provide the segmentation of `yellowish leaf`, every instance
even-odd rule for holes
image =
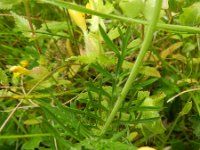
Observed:
[[[187,61],[186,57],[180,54],[176,54],[172,55],[172,57],[173,58],[182,62],[186,64],[187,62]]]
[[[161,57],[161,58],[165,59],[166,58],[170,55],[176,50],[182,46],[184,44],[182,42],[179,42],[175,43],[163,51],[162,51],[160,55]]]
[[[29,63],[27,60],[22,60],[21,62],[20,60],[20,65],[23,67],[27,67]]]
[[[131,132],[128,138],[130,142],[134,140],[138,135],[138,132]]]
[[[79,28],[81,28],[81,29],[85,34],[87,30],[87,28],[86,23],[85,14],[74,10],[70,10],[70,8],[68,11],[70,16]]]
[[[160,78],[161,76],[159,72],[156,68],[147,66],[143,66],[140,70],[139,72],[142,74],[146,75],[147,76],[151,76],[155,77]]]
[[[41,117],[37,117],[37,118],[28,119],[24,121],[24,124],[27,125],[31,125],[40,124],[41,122]]]

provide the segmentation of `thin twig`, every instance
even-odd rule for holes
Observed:
[[[189,92],[196,91],[200,90],[200,88],[193,88],[195,89],[191,89],[183,91],[172,97],[168,100],[167,99],[167,103],[172,102],[175,98],[179,97],[179,96]]]

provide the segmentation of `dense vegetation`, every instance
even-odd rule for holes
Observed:
[[[69,149],[80,150],[108,150],[112,149],[127,150],[133,150],[146,145],[155,149],[188,150],[200,150],[200,87],[199,83],[200,75],[200,2],[196,0],[86,0],[65,1],[61,0],[0,0],[0,7],[0,127],[0,149],[5,150],[32,150],[36,149],[41,150],[65,150]]]

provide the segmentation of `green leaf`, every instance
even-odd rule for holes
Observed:
[[[181,116],[188,114],[192,107],[192,101],[188,102],[187,102],[180,113]]]
[[[119,27],[116,27],[114,29],[114,27],[110,29],[108,33],[107,34],[110,39],[113,40],[119,37],[120,36],[119,31],[120,30],[117,28],[121,28],[120,29],[122,32],[123,33],[125,33],[126,30],[121,26]]]
[[[0,3],[0,9],[10,9],[15,5],[20,3],[21,2],[23,1],[21,0],[1,0]]]
[[[21,149],[24,150],[33,150],[38,148],[41,141],[41,137],[35,137],[30,139],[24,143]]]
[[[198,116],[192,116],[190,119],[190,120],[192,123],[193,133],[198,137],[200,137],[200,117]]]
[[[102,75],[111,79],[113,78],[112,74],[102,67],[100,64],[96,63],[94,65],[94,63],[91,65],[94,69],[95,67],[95,70],[102,74]]]
[[[180,16],[180,20],[182,24],[187,25],[193,26],[198,25],[200,24],[200,2],[197,2],[192,5],[186,8],[183,8],[183,12]]]
[[[145,3],[143,11],[143,14],[146,19],[147,20],[151,20],[152,19],[152,15],[153,11],[151,10],[155,9],[156,0],[146,0]],[[159,18],[160,17],[164,15],[164,13],[161,9],[160,14]]]
[[[16,28],[18,31],[22,32],[22,34],[26,37],[31,38],[32,36],[32,34],[30,26],[28,20],[21,16],[16,14],[17,13],[12,12],[11,13],[13,16],[15,20]],[[33,24],[34,31],[36,28]]]
[[[115,45],[108,36],[104,30],[100,25],[99,28],[99,29],[102,36],[104,40],[110,49],[114,52],[115,52],[115,53],[118,57],[120,55],[119,51]]]
[[[5,72],[6,71],[3,71],[0,67],[0,84],[4,85],[8,85],[9,83],[8,82],[8,78]]]
[[[129,17],[134,18],[138,16],[139,16],[139,15],[141,12],[143,8],[143,0],[121,0],[119,4],[119,6],[121,9],[124,15]]]
[[[141,69],[139,73],[143,74],[147,76],[150,76],[160,78],[161,76],[159,72],[155,67],[144,66],[142,67],[141,68]]]

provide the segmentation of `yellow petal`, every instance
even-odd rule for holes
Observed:
[[[77,26],[81,28],[83,32],[86,32],[87,30],[85,16],[86,15],[77,11],[71,10],[69,8],[68,12],[69,10],[69,14],[72,19],[73,19]]]
[[[86,8],[89,9],[94,10],[94,8],[92,4],[90,3],[92,2],[88,2],[86,5]]]
[[[155,150],[157,149],[151,148],[153,147],[144,146],[137,149],[138,150]]]
[[[21,66],[13,66],[10,68],[11,69],[9,70],[17,75],[25,75],[29,73],[29,70]]]

